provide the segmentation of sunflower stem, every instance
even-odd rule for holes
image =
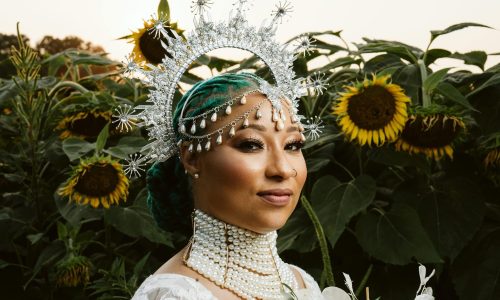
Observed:
[[[302,205],[306,211],[313,224],[319,243],[323,261],[324,267],[324,272],[326,276],[326,282],[328,286],[335,286],[335,282],[329,253],[327,241],[324,232],[323,228],[315,212],[310,203],[303,194],[300,199]]]
[[[331,157],[332,161],[337,165],[343,169],[351,178],[353,181],[355,178],[351,172],[346,168],[348,167],[346,167],[335,159],[334,157]]]
[[[363,291],[372,272],[373,266],[371,263],[364,275],[360,284],[356,290],[355,293],[356,297],[359,297],[360,295]]]
[[[420,70],[421,80],[421,82],[422,104],[423,108],[429,107],[431,105],[431,101],[430,96],[427,90],[424,86],[424,82],[425,82],[428,76],[427,69],[425,65],[424,60],[419,59],[418,62],[417,61]]]

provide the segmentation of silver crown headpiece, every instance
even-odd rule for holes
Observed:
[[[311,40],[306,36],[300,37],[295,45],[281,45],[275,41],[275,34],[278,24],[291,9],[289,2],[280,3],[273,12],[273,18],[258,28],[249,25],[244,16],[248,0],[240,0],[236,2],[227,22],[216,23],[211,21],[207,14],[207,9],[212,2],[208,0],[194,0],[192,6],[195,17],[195,30],[187,34],[185,39],[179,36],[174,30],[168,33],[161,19],[156,21],[155,26],[151,28],[156,38],[165,39],[167,43],[161,41],[162,46],[171,55],[164,57],[159,65],[146,64],[143,68],[130,59],[126,65],[126,71],[130,74],[138,74],[140,79],[152,88],[146,104],[134,107],[122,107],[117,110],[118,127],[122,129],[130,129],[132,125],[147,126],[150,143],[140,150],[143,155],[133,155],[126,166],[127,175],[138,175],[143,164],[165,160],[178,153],[180,143],[176,139],[172,114],[174,94],[181,77],[190,65],[199,57],[213,50],[224,48],[235,48],[249,51],[261,59],[270,69],[275,81],[274,85],[262,80],[257,91],[266,95],[273,107],[273,120],[279,128],[280,119],[284,121],[285,115],[281,101],[287,101],[292,122],[299,122],[302,117],[298,113],[298,99],[307,93],[307,88],[312,88],[321,93],[325,85],[318,79],[295,78],[295,73],[292,68],[294,60],[300,52],[306,53],[311,45]],[[204,129],[209,112],[205,112],[198,116],[187,118],[181,113],[179,132],[184,140],[190,141],[190,151],[196,146],[196,151],[209,150],[212,136],[217,135],[216,144],[221,141],[221,132],[228,127],[230,137],[234,132],[234,123],[243,120],[243,126],[247,124],[249,114],[255,110],[257,119],[262,102],[235,119],[227,125],[209,134],[196,135],[197,127]],[[220,107],[214,108],[210,119],[216,121],[219,110],[230,114],[231,106],[237,103],[244,104],[246,95],[230,98]],[[187,121],[191,121],[190,129],[186,131]]]

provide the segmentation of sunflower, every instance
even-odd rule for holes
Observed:
[[[466,128],[465,124],[460,117],[443,114],[421,115],[417,114],[410,116],[399,138],[395,144],[396,150],[409,152],[411,154],[423,153],[428,157],[432,159],[439,160],[445,155],[452,159],[453,157],[453,151],[452,142],[456,139],[460,132]]]
[[[111,159],[110,157],[94,157],[81,161],[73,170],[73,174],[67,181],[58,191],[59,195],[69,197],[69,200],[84,205],[89,204],[96,209],[101,204],[104,208],[108,208],[114,204],[118,204],[120,200],[126,201],[128,194],[128,189],[129,183],[128,179],[125,175],[120,163]]]
[[[60,135],[59,135],[61,139],[65,139],[69,137],[90,138],[96,138],[100,132],[111,119],[112,117],[112,111],[100,111],[94,109],[90,111],[83,111],[75,113],[71,115],[67,116],[60,121],[56,128],[57,131],[61,131]]]
[[[380,146],[386,142],[390,142],[396,140],[398,135],[402,130],[408,117],[407,110],[407,106],[410,101],[409,97],[405,95],[402,88],[395,84],[387,83],[389,76],[384,76],[378,77],[374,74],[372,80],[366,79],[361,83],[355,85],[346,87],[347,91],[343,93],[340,93],[340,97],[333,109],[333,114],[337,115],[341,129],[351,142],[356,139],[361,146],[374,144]]]
[[[500,185],[500,146],[496,146],[496,147],[488,149],[485,156],[483,161],[485,172],[486,177],[493,181],[496,185]]]
[[[500,168],[500,147],[499,147],[489,150],[485,157],[483,162],[486,169]]]
[[[56,264],[56,282],[57,286],[71,287],[75,287],[81,284],[85,285],[89,282],[90,278],[90,269],[92,265],[88,258],[81,256],[70,255],[70,256],[64,259]]]
[[[172,58],[171,54],[162,46],[162,42],[168,45],[168,41],[163,37],[161,35],[159,27],[163,27],[163,28],[171,38],[176,38],[172,31],[173,29],[179,36],[183,36],[183,30],[179,29],[176,22],[170,24],[170,21],[156,20],[152,18],[144,23],[143,27],[134,32],[126,38],[130,39],[130,43],[134,43],[134,48],[132,53],[133,59],[137,64],[141,64],[150,63],[154,65],[160,64],[165,56]]]

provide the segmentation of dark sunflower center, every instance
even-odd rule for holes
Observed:
[[[458,124],[454,126],[455,121],[451,119],[447,119],[443,122],[445,116],[439,115],[433,117],[438,119],[430,127],[424,123],[424,118],[427,118],[427,122],[431,116],[423,117],[418,116],[415,120],[408,120],[402,132],[401,137],[410,144],[418,147],[435,148],[443,147],[450,144],[455,139],[459,132],[461,127]]]
[[[93,114],[89,113],[85,118],[81,119],[77,119],[70,123],[68,127],[71,132],[87,137],[96,137],[108,122],[108,120],[102,116],[94,116]]]
[[[375,85],[363,89],[357,94],[351,97],[350,96],[347,112],[352,121],[360,128],[368,130],[374,130],[383,128],[392,121],[396,111],[395,99],[393,95],[382,86]]]
[[[77,183],[74,188],[79,193],[93,197],[101,197],[106,196],[112,193],[118,185],[119,179],[117,170],[111,165],[107,164],[95,164],[90,167],[85,174],[80,177]]]
[[[169,45],[167,40],[165,38],[159,39],[155,37],[155,33],[151,30],[146,30],[142,35],[139,40],[139,46],[141,50],[142,54],[143,54],[147,61],[153,64],[157,64],[161,63],[163,58],[167,56],[172,59],[172,56],[163,48],[161,44],[161,40],[167,45]],[[164,27],[170,37],[175,38],[170,28]]]

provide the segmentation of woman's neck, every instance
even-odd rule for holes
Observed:
[[[297,285],[294,275],[288,266],[279,257],[276,246],[277,232],[273,231],[265,234],[260,234],[229,224],[210,216],[199,210],[195,210],[193,216],[194,233],[183,260],[187,266],[220,286],[231,290],[244,299],[281,299],[283,291],[287,291],[287,285],[296,291]]]

